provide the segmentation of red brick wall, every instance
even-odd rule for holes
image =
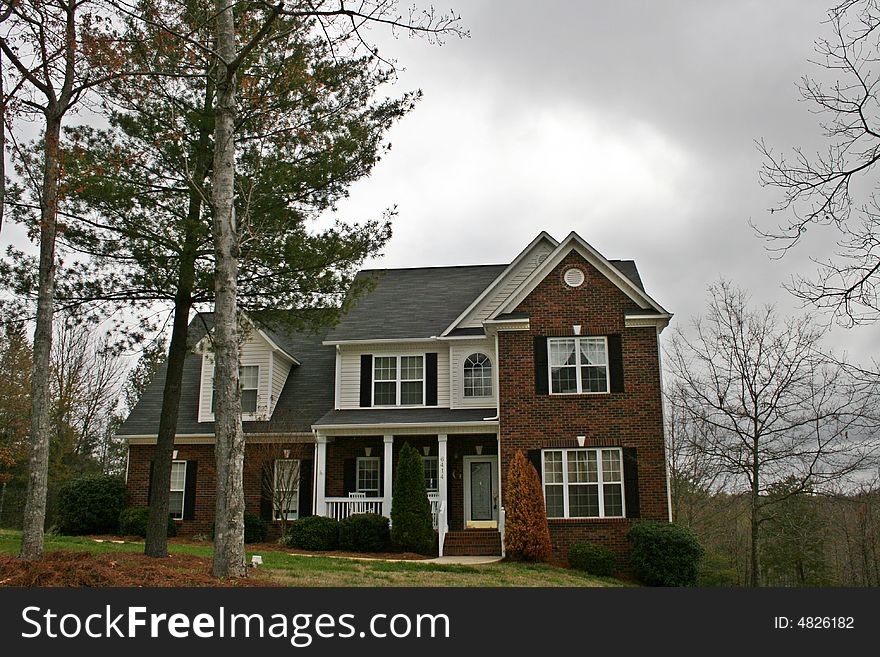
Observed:
[[[178,460],[198,461],[194,520],[176,521],[180,535],[211,534],[214,518],[216,483],[214,445],[177,445]],[[243,476],[246,511],[259,516],[264,462],[285,457],[284,449],[290,450],[290,458],[305,460],[314,460],[314,445],[306,443],[276,444],[249,443],[246,447]],[[150,464],[155,447],[151,445],[132,445],[129,454],[128,481],[128,505],[133,506],[147,506],[147,496]],[[280,523],[272,521],[270,525],[269,539],[277,539],[280,533]],[[300,484],[313,486],[311,481]]]
[[[515,310],[530,313],[530,331],[499,333],[500,428],[502,443],[502,475],[505,482],[508,467],[517,450],[525,451],[550,447],[577,447],[576,435],[586,436],[585,446],[610,446],[633,447],[637,449],[641,518],[668,521],[660,378],[657,337],[655,328],[625,328],[625,313],[638,311],[638,306],[579,255],[572,251]],[[581,325],[581,336],[621,334],[625,392],[594,395],[538,395],[535,390],[534,341],[535,336],[572,336],[572,325]],[[625,535],[632,521],[628,520],[550,520],[555,559],[564,561],[571,543],[578,541],[589,541],[606,545],[622,556],[627,550]],[[580,268],[586,276],[585,284],[571,289],[562,280],[563,273],[572,266]]]

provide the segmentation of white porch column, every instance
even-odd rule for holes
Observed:
[[[502,490],[501,486],[502,478],[502,462],[501,443],[500,434],[497,434],[496,437],[497,442],[498,466],[498,485],[497,489],[498,493],[498,505],[500,510],[502,504]]]
[[[314,495],[315,511],[315,515],[323,516],[326,515],[326,493],[327,437],[320,433],[316,433],[316,448],[315,471],[316,478]]]
[[[393,444],[393,435],[384,435],[384,456],[383,460],[384,466],[384,490],[383,515],[390,518],[393,490],[393,471],[392,464],[393,454],[392,450]]]
[[[446,508],[448,514],[448,469],[447,446],[447,434],[438,434],[438,485],[439,501],[442,508]]]

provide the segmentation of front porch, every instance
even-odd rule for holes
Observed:
[[[498,436],[493,427],[493,433],[437,433],[429,435],[407,431],[376,435],[330,435],[318,431],[316,437],[315,483],[314,510],[316,514],[341,520],[351,515],[362,513],[376,513],[390,518],[393,495],[394,478],[401,447],[407,442],[422,455],[434,528],[438,533],[440,556],[448,545],[453,553],[469,555],[469,549],[477,554],[500,553],[500,540],[497,548],[487,548],[484,541],[478,546],[472,540],[461,540],[462,532],[479,529],[499,536],[503,529],[503,510],[500,505],[500,477]],[[450,531],[457,533],[451,540],[446,540]]]

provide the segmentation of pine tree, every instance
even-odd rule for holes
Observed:
[[[422,460],[416,449],[405,443],[400,452],[394,485],[391,515],[391,539],[400,549],[425,554],[433,549],[435,536],[433,531],[431,506],[427,496],[427,489]]]
[[[506,495],[505,550],[507,557],[514,560],[533,561],[548,561],[551,554],[551,543],[540,480],[537,472],[520,450],[514,458],[508,471]]]

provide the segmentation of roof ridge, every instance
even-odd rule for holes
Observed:
[[[361,269],[358,273],[374,272],[397,271],[411,271],[418,270],[441,269],[454,269],[467,268],[490,267],[507,267],[509,263],[491,263],[487,264],[455,265],[442,265],[418,267],[393,267],[381,268]]]

